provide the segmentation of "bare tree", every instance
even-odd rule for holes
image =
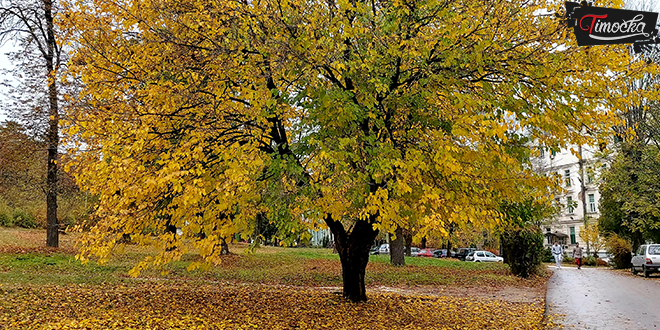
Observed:
[[[46,245],[50,247],[58,247],[59,243],[57,209],[58,154],[59,136],[59,118],[57,74],[60,67],[62,57],[61,48],[57,43],[54,22],[54,14],[55,10],[53,0],[32,1],[26,0],[0,0],[0,42],[14,41],[20,44],[27,54],[33,52],[41,60],[39,64],[45,70],[47,109],[47,118],[46,139],[48,152],[47,159],[46,199],[47,209],[47,234]]]

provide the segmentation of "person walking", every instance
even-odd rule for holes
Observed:
[[[581,269],[583,253],[582,247],[579,246],[579,243],[576,243],[576,246],[574,250],[573,251],[573,259],[574,257],[577,265],[577,269]]]
[[[554,257],[556,265],[557,268],[561,268],[561,264],[563,256],[563,250],[561,246],[561,244],[560,246],[556,240],[553,246],[552,245],[551,251]]]

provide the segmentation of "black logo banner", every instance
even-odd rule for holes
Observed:
[[[566,2],[567,12],[574,25],[574,32],[579,46],[611,44],[617,44],[632,43],[638,41],[648,40],[654,37],[653,33],[656,27],[658,13],[597,7],[582,6],[578,3]]]

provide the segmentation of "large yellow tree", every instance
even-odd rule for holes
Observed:
[[[161,252],[138,265],[136,270],[177,259],[194,246],[209,263],[217,259],[221,239],[251,225],[256,217],[265,217],[285,231],[326,225],[333,232],[343,268],[344,296],[354,301],[366,300],[364,280],[369,248],[379,231],[389,231],[415,223],[419,237],[432,233],[444,236],[450,224],[494,228],[502,220],[497,208],[499,201],[522,201],[521,191],[538,191],[537,201],[553,200],[544,188],[549,180],[533,173],[527,159],[541,147],[591,143],[614,121],[607,110],[621,108],[620,78],[649,68],[631,60],[625,46],[577,48],[562,21],[541,13],[561,7],[558,1],[471,0],[467,1],[368,1],[322,0],[205,1],[92,0],[71,3],[63,21],[78,32],[69,74],[84,84],[81,94],[84,106],[72,110],[68,134],[85,148],[71,151],[82,166],[77,175],[79,184],[100,197],[96,224],[82,245],[82,256],[108,257],[125,233],[135,242],[157,245]]]

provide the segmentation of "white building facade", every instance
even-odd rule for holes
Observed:
[[[564,190],[555,196],[555,202],[559,207],[561,211],[554,219],[548,219],[546,224],[541,226],[545,236],[544,245],[549,246],[558,240],[565,250],[570,251],[574,248],[576,243],[586,247],[584,240],[580,236],[580,231],[586,223],[596,223],[599,216],[598,206],[600,197],[599,188],[601,173],[607,166],[608,162],[596,156],[597,148],[585,146],[576,146],[571,149],[561,150],[556,152],[545,150],[534,162],[534,167],[537,172],[556,177],[558,185]]]

